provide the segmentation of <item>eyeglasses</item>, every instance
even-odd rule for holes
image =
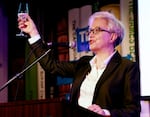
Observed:
[[[90,33],[97,34],[100,32],[104,31],[105,32],[112,33],[110,31],[103,29],[99,27],[97,27],[93,29],[89,29],[86,33],[88,37],[90,34]]]

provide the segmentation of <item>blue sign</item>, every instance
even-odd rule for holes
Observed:
[[[78,52],[87,51],[85,52],[90,51],[89,46],[88,36],[86,34],[87,30],[88,32],[88,27],[84,27],[86,28],[78,28],[76,29],[77,39],[77,52]]]

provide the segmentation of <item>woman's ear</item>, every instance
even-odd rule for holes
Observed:
[[[118,37],[119,36],[115,33],[111,33],[111,40],[109,41],[114,42],[115,42]]]

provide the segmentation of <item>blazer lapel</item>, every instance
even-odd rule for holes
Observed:
[[[108,77],[113,74],[114,71],[118,65],[119,61],[120,63],[121,58],[120,54],[117,52],[116,52],[108,64],[102,75],[99,80],[96,86],[95,91],[96,93],[97,91],[106,80],[110,78]],[[96,94],[95,92],[94,96],[95,98],[95,94]]]

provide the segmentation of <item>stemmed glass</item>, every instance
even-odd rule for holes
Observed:
[[[18,9],[17,15],[20,19],[21,17],[21,20],[25,21],[26,20],[26,16],[29,12],[29,10],[28,3],[20,2]],[[20,33],[16,34],[17,37],[26,37],[26,36],[21,29]]]

